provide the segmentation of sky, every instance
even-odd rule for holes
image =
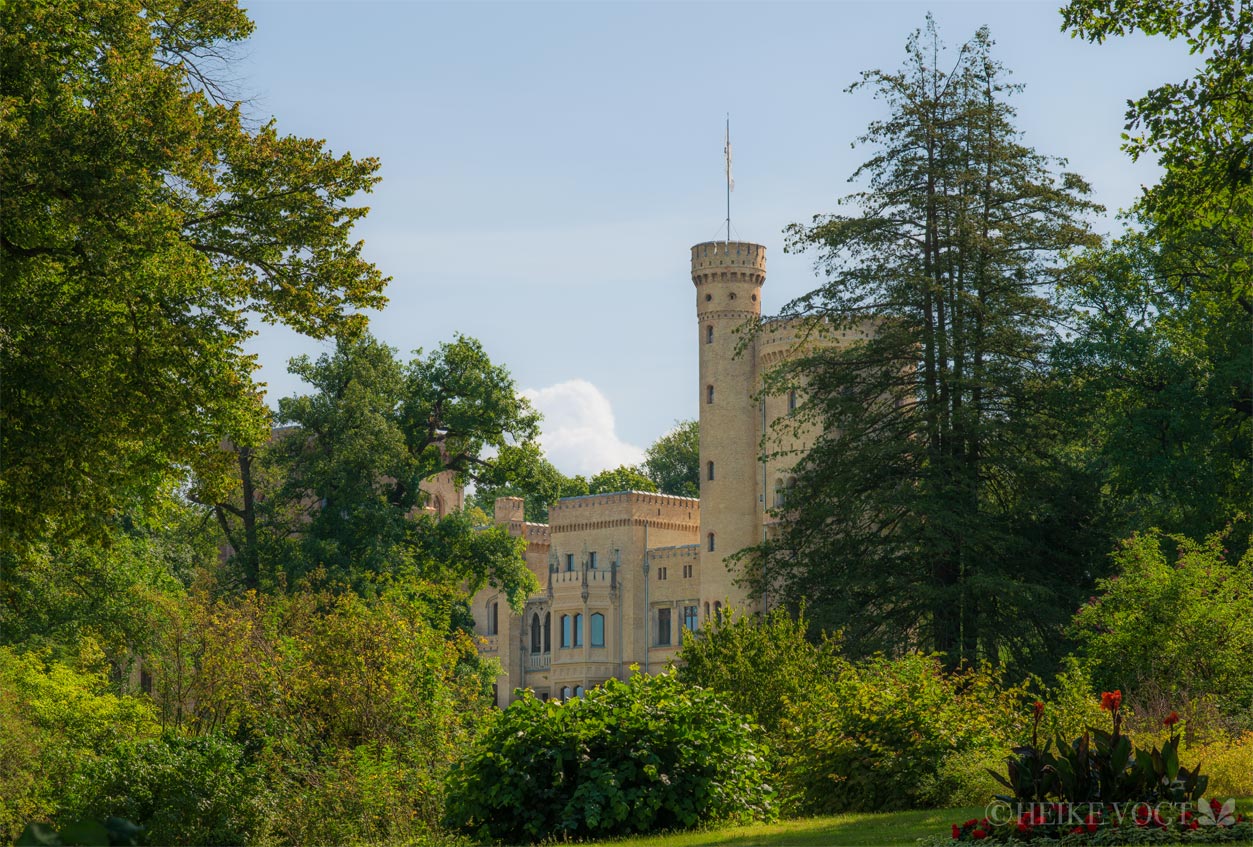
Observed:
[[[1119,148],[1127,101],[1164,82],[1186,78],[1198,63],[1182,43],[1132,36],[1093,46],[1061,32],[1057,2],[456,2],[242,2],[257,25],[255,34],[240,48],[231,72],[254,120],[276,119],[281,132],[325,139],[330,150],[380,158],[382,182],[362,200],[372,211],[356,228],[366,256],[392,278],[387,309],[370,314],[371,331],[407,359],[461,333],[479,339],[544,415],[542,442],[550,459],[566,474],[588,474],[642,459],[644,447],[698,410],[697,336],[688,247],[725,236],[724,123],[729,113],[733,151],[732,238],[767,245],[768,265],[762,305],[767,314],[818,285],[811,255],[784,253],[784,227],[834,210],[853,172],[872,152],[853,142],[884,110],[868,91],[846,92],[864,69],[900,67],[907,37],[932,12],[952,55],[983,24],[991,28],[996,55],[1025,89],[1013,99],[1024,141],[1087,179],[1108,212],[1093,222],[1101,233],[1120,229],[1116,217],[1159,172],[1152,161],[1131,162]],[[261,326],[251,343],[270,402],[307,389],[285,369],[291,356],[327,353],[333,343],[310,341],[280,327]]]

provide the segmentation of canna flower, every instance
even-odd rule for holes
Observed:
[[[960,839],[961,831],[960,827],[955,823],[952,826],[952,839]]]
[[[1172,727],[1177,724],[1180,718],[1176,711],[1172,711],[1167,717],[1163,719],[1163,726]]]
[[[1101,709],[1112,712],[1116,711],[1120,708],[1122,700],[1121,690],[1116,690],[1113,692],[1103,692],[1101,700]]]
[[[1044,703],[1041,701],[1035,701],[1033,709],[1035,716],[1039,717],[1044,710]]]
[[[982,829],[975,829],[971,834],[973,839],[977,840],[981,840],[987,837],[988,833]]]

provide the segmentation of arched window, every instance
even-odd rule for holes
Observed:
[[[571,628],[571,619],[569,615],[563,615],[561,618],[561,648],[569,648],[571,644],[572,629]]]
[[[531,653],[538,653],[541,651],[542,639],[542,628],[537,612],[533,617],[531,624]]]
[[[714,386],[711,384],[707,386],[707,398],[706,400],[707,404],[712,404],[714,401]]]
[[[551,612],[545,614],[543,629],[543,652],[547,653],[551,651]]]
[[[707,536],[707,543],[709,552],[715,552],[715,534],[711,532]]]
[[[722,620],[722,605],[720,601],[716,601],[714,604],[714,611],[715,621],[720,624]]]
[[[580,686],[575,686],[573,690],[573,696],[576,698],[581,698],[583,695],[583,688]]]
[[[498,602],[493,601],[488,607],[487,635],[498,635]]]
[[[707,621],[710,616],[710,605],[707,600],[704,604],[704,616]]]
[[[791,412],[795,410],[797,405],[797,393],[794,389],[789,391],[788,398],[788,411]]]
[[[715,465],[713,461],[709,461],[707,464],[707,477],[708,481],[713,481],[715,478]]]
[[[713,325],[708,325],[706,328],[706,344],[712,344],[714,336],[714,329]]]
[[[570,688],[563,686],[561,690],[560,700],[563,702],[567,701],[570,697]]]
[[[604,634],[604,615],[600,613],[593,613],[590,617],[590,647],[605,647]]]
[[[574,617],[573,647],[579,647],[583,646],[583,614],[576,614]]]
[[[435,495],[433,499],[433,507],[437,517],[441,518],[445,515],[444,506],[444,502],[441,496]]]

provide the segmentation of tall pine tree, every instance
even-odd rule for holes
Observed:
[[[871,124],[861,140],[874,154],[853,176],[867,187],[842,201],[854,213],[817,216],[811,225],[791,227],[789,249],[815,249],[827,282],[787,307],[786,315],[817,320],[838,331],[870,321],[876,329],[864,343],[801,357],[771,377],[774,389],[804,388],[795,423],[824,433],[801,462],[776,535],[751,555],[748,578],[775,600],[806,604],[815,625],[842,630],[852,651],[939,650],[954,664],[982,659],[1045,666],[1052,641],[1072,612],[1093,548],[1089,483],[1056,456],[1065,423],[1050,416],[1050,386],[1042,365],[1057,319],[1052,293],[1067,252],[1096,242],[1082,217],[1095,209],[1084,181],[1022,144],[1007,97],[1016,90],[991,54],[992,40],[983,28],[953,57],[945,54],[931,18],[908,40],[906,65],[898,72],[867,71],[853,89],[868,88],[888,106],[888,117]]]

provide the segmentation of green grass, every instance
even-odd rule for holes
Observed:
[[[883,847],[889,845],[912,845],[919,838],[947,831],[952,823],[983,816],[981,808],[917,811],[877,814],[862,813],[784,821],[776,823],[668,834],[660,836],[641,837],[608,843],[631,847]]]
[[[983,816],[983,807],[972,808],[917,811],[876,814],[863,813],[783,821],[777,823],[673,833],[598,843],[623,847],[888,847],[894,845],[913,847],[918,839],[948,832],[952,823]],[[1236,806],[1246,814],[1253,812],[1253,798],[1244,798]]]

